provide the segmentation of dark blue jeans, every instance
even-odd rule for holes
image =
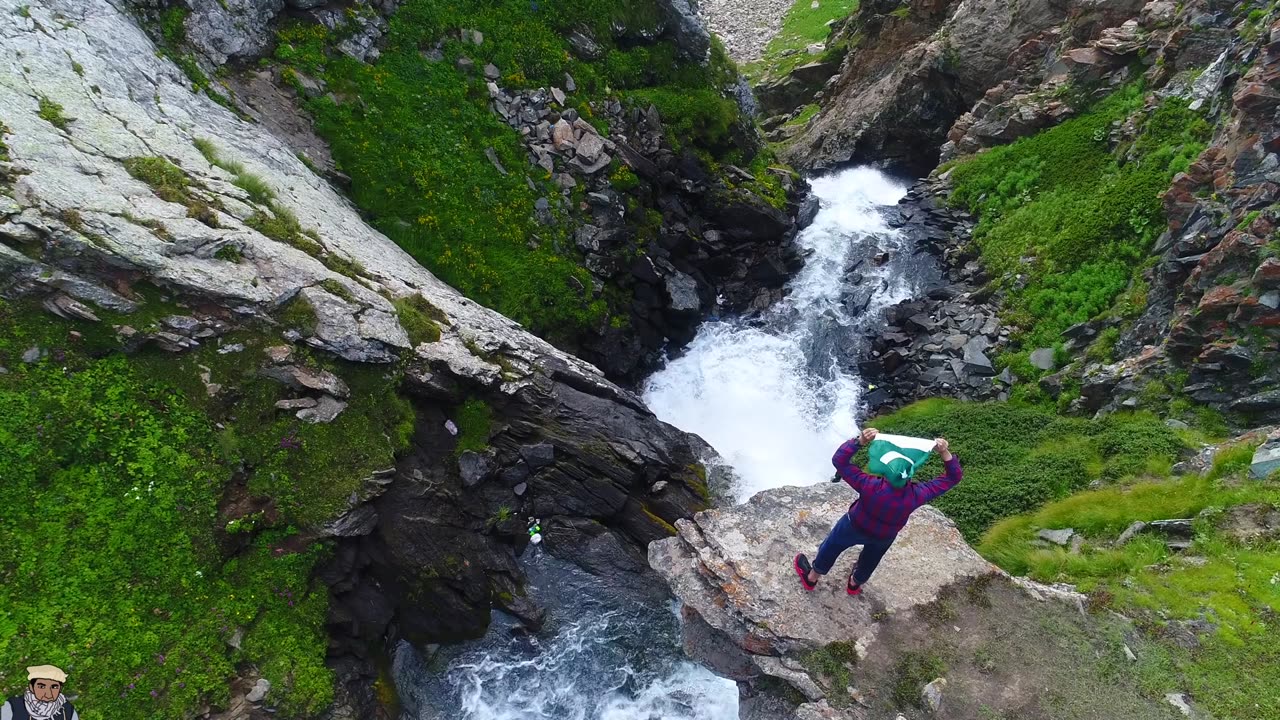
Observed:
[[[841,553],[856,545],[864,546],[856,562],[853,574],[854,582],[860,585],[868,580],[896,538],[882,539],[872,537],[855,528],[847,512],[842,515],[820,547],[812,565],[813,569],[823,575],[828,573]]]

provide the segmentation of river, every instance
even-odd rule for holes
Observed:
[[[821,206],[814,222],[796,238],[808,256],[805,267],[789,283],[787,297],[773,308],[751,318],[722,318],[705,323],[692,343],[647,381],[643,398],[661,419],[707,440],[733,469],[736,480],[725,502],[741,502],[760,490],[787,485],[807,485],[831,479],[831,451],[857,429],[858,402],[865,389],[856,368],[859,339],[881,321],[881,309],[918,294],[930,271],[901,235],[887,226],[879,208],[896,204],[906,194],[906,186],[871,168],[854,168],[810,181]],[[537,636],[520,632],[518,622],[495,611],[493,625],[484,639],[445,649],[429,660],[406,644],[397,649],[394,673],[404,704],[404,720],[735,720],[739,708],[736,685],[685,659],[681,652],[677,608],[595,592],[597,579],[534,548],[521,560],[533,599],[550,610],[547,625]]]

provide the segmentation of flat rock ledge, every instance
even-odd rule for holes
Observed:
[[[821,486],[780,488],[759,493],[740,506],[707,510],[677,522],[678,535],[649,545],[649,564],[664,578],[684,605],[749,652],[760,655],[779,655],[819,647],[835,641],[851,642],[863,650],[875,641],[878,623],[888,614],[905,612],[936,600],[940,591],[962,579],[1003,572],[980,556],[963,538],[951,519],[928,505],[915,512],[856,603],[845,593],[844,580],[857,557],[857,548],[844,553],[826,580],[811,594],[801,589],[791,563],[794,553],[803,551],[811,557],[832,526],[856,495],[846,485],[829,483]]]
[[[805,698],[792,717],[862,718],[868,709],[847,698],[860,690],[831,686],[829,679],[808,670],[804,660],[816,651],[839,642],[856,654],[859,669],[901,654],[904,626],[927,625],[916,620],[937,617],[939,610],[975,587],[987,588],[996,579],[1008,599],[1006,606],[1029,618],[1043,612],[1085,621],[1081,596],[1066,588],[1052,588],[1020,578],[1014,579],[981,557],[943,513],[927,506],[917,510],[858,599],[845,594],[845,579],[859,552],[850,549],[814,593],[805,593],[799,585],[791,561],[800,550],[812,556],[830,528],[856,495],[845,485],[828,483],[817,486],[780,488],[759,493],[742,505],[708,510],[676,523],[679,535],[649,544],[649,564],[662,576],[683,605],[685,648],[692,657],[719,673],[745,684],[770,676],[785,683]],[[956,621],[968,632],[977,629],[968,621]],[[950,619],[941,632],[953,632]]]

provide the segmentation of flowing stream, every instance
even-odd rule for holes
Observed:
[[[917,294],[934,272],[885,221],[878,209],[899,202],[907,188],[872,168],[855,168],[811,181],[821,208],[814,222],[796,240],[808,254],[805,268],[789,283],[787,299],[756,317],[708,321],[685,351],[648,380],[644,399],[661,419],[705,438],[733,469],[736,480],[730,494],[739,502],[767,488],[818,483],[830,479],[832,449],[856,430],[859,399],[864,390],[855,365],[860,338],[880,321],[880,309]],[[404,705],[403,720],[735,720],[738,715],[737,685],[685,659],[680,647],[678,619],[673,606],[600,591],[600,579],[534,549],[520,561],[529,578],[528,592],[550,612],[546,628],[535,636],[520,632],[518,622],[495,611],[493,625],[484,639],[442,650],[429,659],[405,643],[396,651],[394,672]]]

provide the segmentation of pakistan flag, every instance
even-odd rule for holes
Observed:
[[[902,487],[909,481],[919,467],[924,464],[934,447],[934,441],[920,438],[879,433],[868,447],[869,459],[868,472],[882,477],[895,487]]]

